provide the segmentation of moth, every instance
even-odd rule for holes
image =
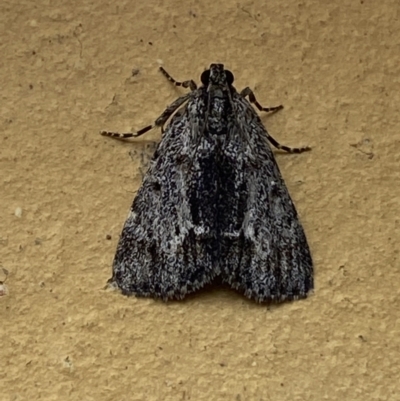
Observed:
[[[160,66],[161,72],[174,84],[191,90],[171,104],[154,123],[134,133],[120,133],[101,131],[101,135],[122,138],[138,137],[156,126],[163,129],[161,138],[130,211],[122,231],[113,263],[113,273],[109,283],[121,290],[123,294],[165,299],[181,299],[217,278],[257,302],[292,300],[305,297],[313,288],[313,263],[304,231],[269,144],[279,149],[292,153],[306,152],[310,147],[291,148],[279,144],[267,131],[252,104],[260,111],[271,112],[281,110],[283,106],[265,108],[260,105],[251,89],[247,87],[239,93],[233,86],[234,76],[223,64],[213,64],[202,73],[200,87],[192,80],[177,82]]]

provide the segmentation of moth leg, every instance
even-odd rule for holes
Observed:
[[[188,100],[192,93],[187,94],[182,96],[176,100],[166,108],[164,112],[156,119],[154,123],[143,128],[136,132],[132,133],[122,133],[105,131],[101,131],[100,134],[104,136],[112,137],[117,138],[125,138],[138,137],[144,134],[152,129],[156,127],[162,127],[175,111],[184,103]]]
[[[280,150],[283,150],[289,153],[300,153],[311,150],[311,147],[305,146],[306,147],[294,148],[288,147],[284,145],[282,145],[278,142],[266,131],[268,141],[276,148]]]
[[[197,89],[197,85],[196,84],[193,80],[189,80],[181,82],[175,80],[164,68],[160,66],[159,68],[160,70],[163,74],[170,82],[176,86],[181,86],[185,88],[190,88],[191,91],[193,91]]]
[[[248,87],[244,88],[239,94],[244,97],[248,96],[250,103],[255,105],[259,111],[269,112],[276,111],[283,109],[283,105],[278,105],[280,106],[266,108],[261,106],[261,105],[257,100],[255,96],[253,91]],[[283,150],[289,153],[300,153],[311,150],[309,146],[298,148],[293,148],[282,145],[277,141],[266,131],[268,141],[275,147],[280,150]]]
[[[253,91],[248,87],[247,87],[241,91],[240,95],[244,97],[248,96],[250,103],[256,106],[259,111],[270,112],[275,111],[275,112],[280,110],[283,109],[283,105],[272,107],[267,108],[262,106],[261,105],[257,100],[255,96]]]

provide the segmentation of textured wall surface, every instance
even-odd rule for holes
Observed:
[[[400,138],[399,114],[400,92],[400,7],[397,0],[332,1],[214,1],[142,0],[113,2],[41,0],[0,4],[0,77],[1,81],[0,132],[0,263],[9,273],[6,283],[9,294],[0,296],[0,400],[61,400],[132,401],[141,400],[332,401],[399,400],[400,316],[399,282]],[[211,288],[180,302],[163,303],[147,299],[128,298],[105,290],[118,237],[141,178],[140,171],[147,148],[161,136],[157,129],[130,144],[99,136],[99,130],[135,130],[150,124],[184,89],[173,88],[157,70],[160,63],[177,79],[196,79],[211,62],[223,62],[235,75],[237,89],[250,85],[264,106],[284,104],[285,110],[263,119],[272,136],[287,146],[312,145],[313,151],[299,155],[276,154],[276,158],[303,222],[315,262],[315,294],[306,300],[279,306],[258,305],[227,289]]]

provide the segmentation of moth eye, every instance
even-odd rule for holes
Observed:
[[[206,86],[207,85],[209,84],[210,70],[207,70],[203,72],[201,76],[201,80],[202,84]]]
[[[225,70],[226,79],[228,84],[231,85],[234,81],[234,76],[231,71],[227,70]]]

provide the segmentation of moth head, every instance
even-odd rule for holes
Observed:
[[[201,76],[201,81],[204,86],[231,86],[234,81],[234,77],[231,71],[224,69],[224,64],[211,64],[209,69],[203,72]]]

